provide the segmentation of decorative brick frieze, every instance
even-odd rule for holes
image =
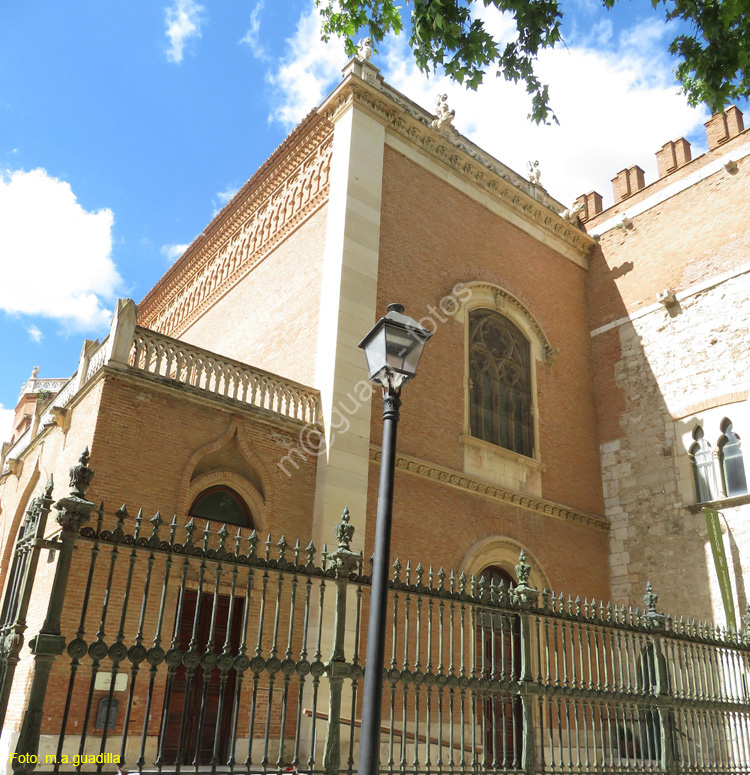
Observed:
[[[327,200],[332,144],[332,126],[316,114],[310,114],[188,249],[184,255],[144,299],[139,306],[139,323],[165,334],[178,336],[220,297],[236,284],[262,259]]]
[[[396,454],[396,469],[433,480],[480,496],[488,499],[505,503],[558,519],[572,522],[603,531],[609,531],[609,523],[607,519],[581,511],[572,509],[557,503],[510,490],[487,483],[460,472],[406,455]],[[379,463],[381,459],[381,448],[371,444],[370,459],[372,463]]]

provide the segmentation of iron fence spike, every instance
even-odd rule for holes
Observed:
[[[143,521],[143,510],[141,507],[138,511],[134,520],[135,525],[134,532],[134,536],[136,539],[139,537],[142,523]]]

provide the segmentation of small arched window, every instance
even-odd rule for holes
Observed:
[[[477,309],[469,313],[470,429],[473,436],[529,457],[533,455],[533,432],[531,391],[530,344],[519,328],[508,319],[491,310]]]
[[[722,422],[721,428],[723,435],[718,443],[722,453],[722,473],[724,480],[726,495],[730,497],[744,494],[748,492],[746,476],[741,448],[740,437],[734,431],[731,421],[725,418]]]
[[[702,426],[696,426],[693,432],[694,443],[690,448],[689,453],[693,468],[697,499],[699,503],[715,500],[718,496],[718,490],[713,459],[713,452],[710,444],[704,437]]]
[[[189,516],[204,519],[250,528],[254,527],[252,516],[245,502],[239,494],[232,489],[224,485],[217,485],[202,491],[195,499],[188,512]]]

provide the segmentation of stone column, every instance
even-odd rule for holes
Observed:
[[[332,155],[315,384],[321,392],[322,415],[325,426],[325,449],[319,457],[313,537],[319,547],[331,535],[344,508],[349,508],[360,549],[364,539],[370,439],[370,390],[364,355],[357,345],[377,320],[376,300],[385,127],[383,118],[375,114],[361,97],[371,89],[378,69],[369,63],[354,59],[345,69],[345,78],[319,110],[335,124]]]

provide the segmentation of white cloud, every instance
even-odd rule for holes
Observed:
[[[258,0],[251,13],[248,28],[244,36],[238,42],[248,44],[253,55],[257,58],[263,60],[267,60],[268,56],[259,40],[260,24],[260,14],[264,7],[264,0]]]
[[[15,412],[13,409],[7,409],[0,403],[0,444],[10,439],[12,433],[13,423]]]
[[[171,61],[179,64],[182,60],[185,46],[189,39],[196,37],[200,39],[201,35],[202,12],[206,9],[192,0],[175,0],[174,5],[165,9],[166,35],[170,42],[170,46],[167,52],[167,58]]]
[[[526,162],[538,158],[542,173],[541,182],[552,196],[569,205],[581,193],[596,189],[611,202],[611,180],[620,169],[638,163],[646,172],[647,182],[656,179],[655,153],[668,140],[687,135],[699,128],[708,117],[703,109],[689,107],[676,86],[666,55],[661,57],[655,52],[666,51],[666,30],[664,24],[644,23],[630,30],[605,49],[574,41],[539,54],[538,77],[550,86],[550,99],[561,125],[535,126],[526,119],[531,105],[524,87],[490,75],[476,93],[466,90],[444,77],[427,79],[416,69],[404,40],[391,40],[380,64],[389,83],[431,111],[436,93],[447,93],[450,107],[456,109],[455,127],[517,172],[526,175]]]
[[[332,84],[340,78],[342,68],[346,61],[343,42],[333,38],[327,43],[321,41],[321,17],[311,2],[308,9],[300,16],[294,36],[287,40],[288,53],[279,63],[274,72],[269,72],[267,78],[274,91],[272,112],[268,119],[278,121],[291,130],[308,112],[320,103]]]
[[[26,329],[30,339],[36,343],[40,343],[43,338],[43,333],[36,325],[32,324]]]
[[[509,166],[525,176],[527,160],[538,159],[542,173],[541,182],[552,196],[568,204],[585,191],[598,190],[611,203],[611,180],[620,169],[638,163],[646,172],[647,183],[656,179],[655,153],[666,141],[698,131],[708,116],[702,108],[690,108],[675,83],[666,51],[671,29],[656,19],[637,24],[618,36],[613,31],[611,21],[605,17],[593,30],[573,35],[565,44],[539,54],[537,75],[550,86],[550,98],[561,125],[537,127],[529,122],[530,100],[522,84],[511,84],[490,74],[477,92],[467,90],[443,76],[427,78],[415,66],[405,38],[389,37],[373,59],[388,83],[432,112],[436,94],[447,93],[449,106],[457,111],[453,126]],[[319,15],[311,4],[300,17],[294,37],[287,41],[290,50],[268,77],[275,90],[276,103],[271,116],[291,129],[338,82],[345,59],[341,42],[321,43]],[[512,38],[514,27],[510,16],[478,4],[477,11],[491,31],[503,41]]]
[[[225,191],[221,192],[217,192],[216,196],[222,206],[226,204],[236,195],[240,188],[229,186]]]
[[[169,244],[162,246],[160,251],[163,256],[171,263],[181,256],[189,246],[187,242],[186,244]]]
[[[68,183],[50,176],[44,169],[39,168],[28,172],[21,170],[0,172],[0,254],[4,259],[0,276],[0,310],[13,314],[41,316],[58,320],[67,328],[82,331],[99,331],[109,323],[111,312],[105,305],[112,302],[122,280],[111,257],[113,214],[109,208],[91,212],[82,208]]]
[[[216,199],[212,200],[213,208],[213,216],[215,217],[224,206],[236,195],[239,190],[238,187],[229,186],[226,190],[216,193]]]

